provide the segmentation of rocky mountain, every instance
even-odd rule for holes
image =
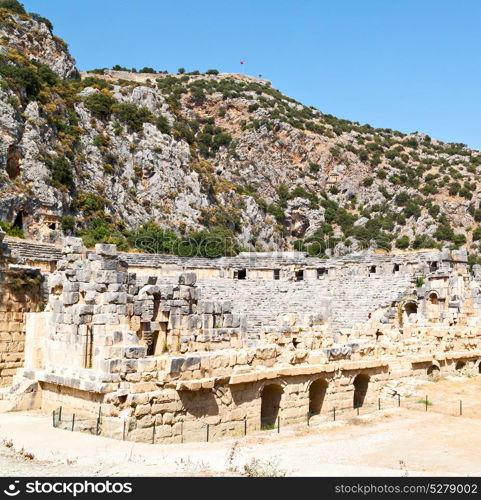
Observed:
[[[304,105],[274,89],[268,81],[235,74],[202,73],[174,74],[101,70],[79,74],[64,42],[52,34],[51,23],[37,15],[22,13],[14,0],[0,0],[0,43],[0,218],[6,232],[52,242],[66,234],[79,233],[89,245],[99,241],[113,241],[124,247],[141,247],[139,238],[157,244],[155,250],[188,253],[190,242],[210,238],[223,243],[226,254],[242,249],[302,249],[317,255],[341,254],[364,248],[414,248],[468,245],[475,260],[481,234],[480,179],[481,153],[463,145],[437,141],[422,133],[405,134],[339,119]]]

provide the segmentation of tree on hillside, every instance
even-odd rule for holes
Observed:
[[[26,12],[22,4],[20,3],[16,0],[0,0],[0,8],[3,8],[19,14],[26,14]]]

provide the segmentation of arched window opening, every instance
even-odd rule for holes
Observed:
[[[309,411],[310,415],[315,415],[320,414],[322,408],[326,393],[328,383],[323,379],[318,379],[313,382],[310,386],[309,391]]]
[[[269,428],[275,425],[279,414],[280,407],[283,390],[281,386],[277,384],[270,384],[263,387],[261,398],[261,428]]]
[[[368,388],[370,377],[365,374],[360,374],[356,376],[353,383],[354,387],[353,407],[355,408],[362,407],[364,403]]]

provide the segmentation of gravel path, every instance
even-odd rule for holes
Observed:
[[[236,474],[255,458],[264,465],[270,463],[275,471],[297,476],[408,475],[481,475],[481,461],[478,444],[471,436],[481,434],[481,420],[408,410],[402,408],[343,422],[337,422],[314,428],[291,429],[285,428],[283,433],[262,433],[238,440],[227,440],[209,443],[189,443],[174,445],[154,445],[119,441],[51,428],[50,417],[39,412],[0,413],[0,469],[3,476],[58,475],[138,476],[207,475]],[[228,459],[234,447],[233,460]]]

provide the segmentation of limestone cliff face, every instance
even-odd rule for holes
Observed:
[[[75,60],[70,56],[65,42],[52,34],[47,20],[36,20],[29,16],[24,16],[12,13],[2,9],[0,20],[1,20],[2,37],[0,41],[0,53],[7,53],[7,51],[12,51],[19,52],[26,56],[30,61],[34,61],[49,66],[60,78],[74,78],[77,74],[77,70],[75,66]]]
[[[226,227],[242,246],[251,249],[291,249],[297,239],[308,239],[304,246],[313,253],[338,254],[369,247],[419,247],[445,243],[476,245],[481,194],[478,183],[481,154],[462,145],[441,143],[419,133],[409,135],[341,120],[307,107],[273,89],[267,81],[236,75],[164,75],[106,71],[79,75],[64,43],[52,35],[46,23],[0,9],[0,137],[0,220],[21,224],[31,237],[55,241],[64,233],[92,231],[98,220],[107,221],[111,232],[120,235],[150,220],[183,234],[214,227]]]

